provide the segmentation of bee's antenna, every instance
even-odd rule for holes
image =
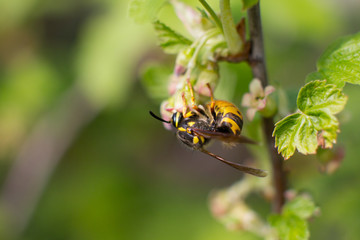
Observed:
[[[171,124],[170,123],[172,122],[168,121],[167,121],[157,116],[151,111],[149,111],[150,115],[156,119],[163,122]]]

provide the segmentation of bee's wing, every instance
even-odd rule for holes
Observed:
[[[254,168],[240,164],[231,162],[226,160],[219,156],[206,150],[202,148],[198,149],[198,150],[213,157],[218,160],[233,167],[234,168],[241,171],[258,177],[265,177],[267,176],[267,172],[263,170],[255,168]]]
[[[230,133],[226,133],[210,131],[199,129],[192,128],[192,130],[193,132],[206,138],[211,138],[231,143],[234,142],[250,144],[258,144],[257,142],[251,139],[241,135],[239,136],[234,135]]]

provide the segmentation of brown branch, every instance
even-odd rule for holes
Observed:
[[[249,62],[252,69],[253,75],[254,77],[259,79],[264,87],[268,85],[268,81],[267,74],[263,40],[261,19],[259,1],[256,5],[248,10],[248,14],[249,26],[251,42],[251,50],[249,58]],[[285,175],[283,169],[283,161],[282,157],[278,154],[275,148],[275,143],[272,134],[274,127],[274,122],[273,118],[263,118],[263,125],[264,133],[266,137],[267,145],[268,152],[271,159],[273,174],[273,182],[275,190],[275,194],[272,205],[272,208],[274,212],[280,213],[284,202],[284,195],[286,183]]]
[[[248,61],[249,59],[249,54],[251,49],[251,45],[250,42],[246,41],[244,44],[243,49],[240,53],[233,55],[225,56],[227,57],[221,56],[216,56],[216,61],[226,61],[232,63],[239,63],[244,61]]]

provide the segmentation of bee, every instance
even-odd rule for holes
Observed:
[[[176,130],[176,135],[179,140],[191,148],[202,152],[240,171],[260,177],[264,177],[268,174],[265,171],[240,164],[228,161],[217,155],[204,149],[204,146],[209,143],[213,138],[230,144],[238,142],[243,143],[256,143],[253,141],[240,135],[243,124],[243,118],[241,112],[235,105],[230,102],[222,100],[215,100],[210,86],[208,85],[210,91],[211,101],[203,107],[202,105],[196,106],[192,88],[190,85],[191,100],[192,104],[191,110],[188,111],[184,95],[183,94],[184,108],[182,112],[177,111],[173,113],[171,120],[167,121],[157,116],[152,112],[150,111],[151,116],[158,120],[172,125]]]

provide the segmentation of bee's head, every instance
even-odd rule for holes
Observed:
[[[176,128],[178,128],[183,118],[183,114],[180,112],[175,112],[172,116],[171,120],[171,124]]]
[[[176,112],[174,113],[169,121],[167,121],[157,116],[152,112],[150,111],[151,116],[152,116],[156,119],[163,122],[173,125],[176,129],[178,129],[180,124],[183,119],[183,114],[180,112]]]
[[[163,122],[173,125],[177,130],[177,135],[178,139],[186,145],[194,149],[197,149],[202,148],[203,145],[207,143],[210,139],[200,136],[196,134],[192,131],[192,128],[207,129],[209,128],[208,124],[204,121],[202,121],[197,119],[195,114],[189,114],[190,118],[184,118],[183,114],[180,112],[176,112],[174,113],[169,121],[167,121],[157,116],[153,113],[150,110],[150,114],[156,119]],[[194,118],[195,115],[195,120]]]

